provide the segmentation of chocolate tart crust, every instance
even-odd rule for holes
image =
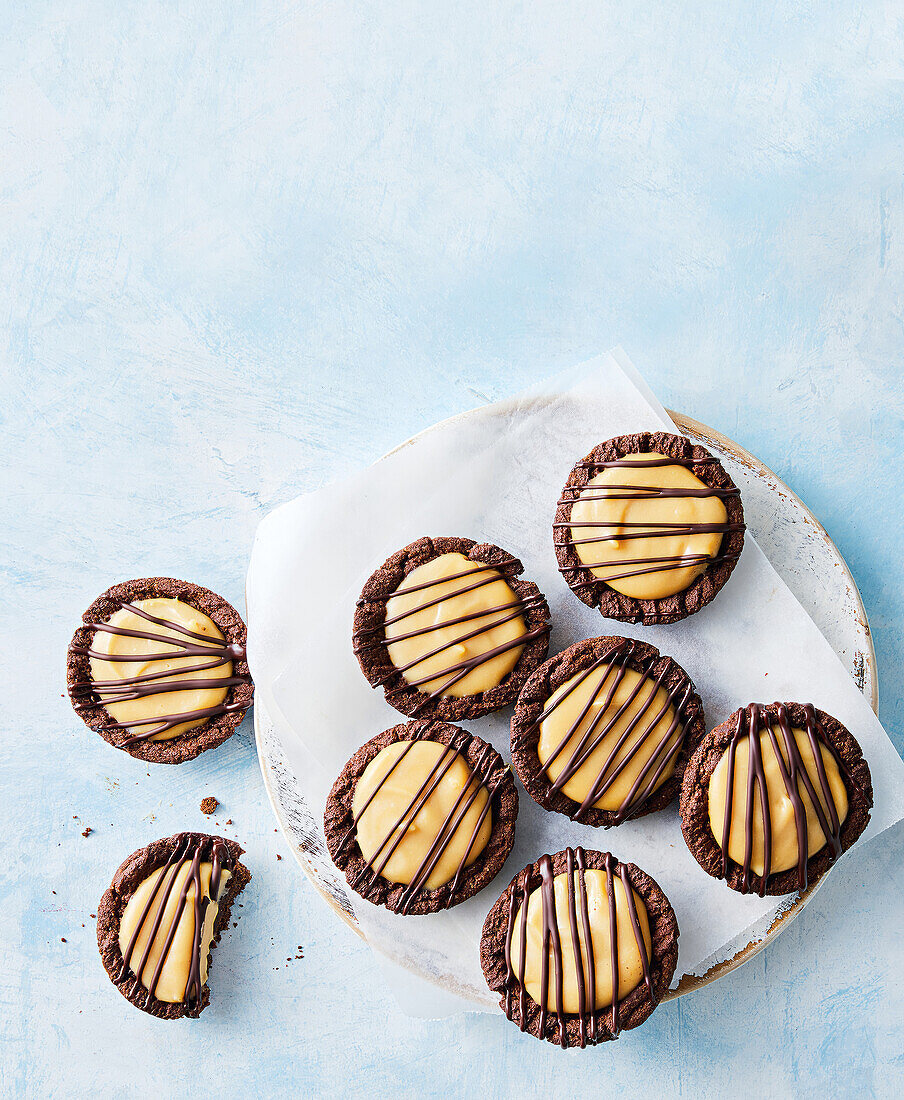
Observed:
[[[352,801],[356,785],[368,764],[386,747],[396,742],[418,738],[448,745],[455,743],[459,753],[473,771],[488,743],[458,727],[432,720],[417,720],[395,726],[377,735],[360,748],[346,764],[328,796],[324,818],[324,830],[330,857],[355,891],[367,900],[399,913],[405,901],[406,884],[393,883],[379,876],[357,886],[352,885],[357,876],[366,871],[366,863],[353,834],[343,848],[342,840],[353,826]],[[491,797],[491,834],[487,846],[476,860],[462,872],[452,905],[456,905],[479,892],[499,873],[513,846],[518,808],[518,796],[512,775],[501,756],[490,746],[492,752],[484,774],[494,780],[502,770],[507,773]],[[419,889],[407,906],[406,915],[433,913],[446,909],[447,883],[434,890]]]
[[[674,773],[643,803],[625,816],[622,823],[659,811],[668,805],[680,790],[687,761],[705,735],[703,704],[689,676],[679,664],[650,644],[616,636],[603,636],[578,642],[543,663],[531,676],[521,691],[511,723],[511,752],[513,765],[528,794],[544,809],[574,818],[581,805],[561,791],[553,792],[551,781],[537,755],[540,730],[537,721],[551,695],[565,682],[594,663],[622,641],[633,642],[633,652],[626,661],[628,667],[640,673],[649,661],[649,675],[654,678],[666,667],[662,686],[668,691],[679,691],[690,683],[691,693],[685,706],[686,730],[682,747],[677,756]],[[579,823],[593,827],[606,827],[619,825],[617,813],[591,806],[581,816]]]
[[[233,903],[251,879],[251,874],[239,860],[244,850],[233,840],[201,833],[183,832],[170,837],[159,839],[129,856],[116,871],[111,885],[102,897],[97,910],[97,941],[103,964],[111,980],[123,996],[136,1007],[160,1019],[174,1020],[188,1016],[188,1006],[184,1003],[170,1003],[150,996],[138,977],[130,971],[121,978],[123,958],[119,943],[120,924],[126,904],[141,882],[158,868],[164,866],[177,848],[190,842],[205,842],[210,845],[217,839],[228,848],[235,866],[218,909],[211,946],[211,950],[219,941],[221,934],[228,924]],[[205,983],[198,1014],[209,1004],[209,990]]]
[[[669,987],[677,964],[679,931],[676,916],[667,897],[654,879],[632,863],[622,864],[616,861],[613,870],[618,875],[620,866],[625,866],[631,884],[643,900],[648,914],[651,941],[650,964],[653,992],[652,1000],[643,981],[618,1002],[618,1021],[620,1031],[633,1029],[645,1021],[660,1002]],[[539,861],[519,871],[491,909],[484,924],[480,947],[481,966],[490,990],[500,995],[500,1007],[505,1010],[507,975],[505,949],[511,893],[522,886],[524,874],[528,876],[528,888],[531,892],[541,885]],[[511,1020],[533,1036],[560,1045],[556,1012],[548,1012],[544,1032],[540,1032],[541,1008],[530,995],[526,995],[526,1021],[521,1021],[518,992],[520,987],[516,980],[513,984]],[[588,1045],[617,1038],[611,1031],[612,1013],[609,1005],[596,1011],[597,1031],[595,1040],[590,1034],[590,1013],[585,1014]],[[563,1013],[567,1047],[581,1046],[581,1026],[579,1013]],[[606,853],[585,849],[586,869],[604,869]],[[568,872],[566,850],[551,856],[554,876]]]
[[[710,827],[708,811],[710,779],[737,729],[739,710],[705,737],[686,766],[680,797],[680,815],[682,832],[687,846],[702,868],[714,878],[722,878],[722,852]],[[844,852],[853,845],[868,824],[873,798],[870,769],[855,738],[836,718],[814,707],[816,718],[826,738],[849,772],[852,782],[844,780],[848,795],[848,813],[840,832],[841,847]],[[767,895],[782,895],[797,892],[799,888],[798,871],[796,866],[769,876],[765,891]],[[807,884],[812,886],[836,861],[828,844],[807,860]],[[741,891],[744,868],[730,859],[726,883],[732,890]],[[793,727],[806,728],[804,704],[789,702],[785,704]],[[771,725],[777,722],[779,703],[766,705],[766,719]],[[750,892],[759,892],[762,887],[762,876],[750,871]]]
[[[495,545],[458,537],[429,537],[425,536],[396,552],[374,572],[365,584],[355,612],[353,630],[353,647],[363,673],[373,687],[383,687],[387,702],[408,717],[431,718],[455,722],[475,719],[513,703],[527,678],[548,654],[550,608],[535,583],[519,578],[523,566],[520,560]],[[493,566],[525,605],[523,615],[527,631],[543,630],[538,636],[528,639],[513,669],[501,683],[492,689],[463,698],[441,697],[434,699],[410,686],[390,660],[386,647],[384,625],[387,599],[413,569],[447,553],[459,553],[471,560]]]
[[[189,582],[167,577],[151,577],[131,580],[115,585],[99,596],[83,614],[83,623],[74,633],[67,655],[67,682],[71,703],[78,702],[72,685],[92,679],[88,655],[76,652],[74,647],[89,647],[96,632],[89,624],[106,622],[125,603],[154,598],[176,599],[204,613],[219,627],[227,641],[245,648],[247,636],[245,624],[235,609],[215,592]],[[235,732],[253,701],[253,688],[246,656],[233,660],[233,675],[247,677],[247,682],[231,686],[223,702],[238,708],[210,719],[201,725],[169,740],[135,742],[129,745],[120,743],[129,736],[127,731],[108,728],[113,719],[102,703],[75,711],[81,719],[111,745],[138,759],[154,763],[177,764],[190,760],[207,750],[222,744]]]
[[[595,576],[580,560],[573,545],[565,536],[568,528],[553,528],[553,540],[561,573],[576,597],[589,606],[598,608],[602,616],[624,622],[662,625],[677,622],[698,611],[713,599],[728,579],[742,550],[744,540],[743,509],[739,495],[723,498],[729,524],[742,526],[723,535],[719,550],[719,561],[710,563],[706,570],[685,589],[670,596],[652,600],[638,599],[623,595]],[[679,435],[662,432],[642,432],[612,438],[598,445],[573,468],[565,484],[554,518],[555,523],[569,524],[574,499],[566,499],[565,489],[582,489],[597,473],[582,466],[582,462],[611,462],[633,453],[655,451],[667,457],[686,460],[715,459],[692,467],[691,472],[711,488],[728,490],[737,488],[721,464],[707,449]]]

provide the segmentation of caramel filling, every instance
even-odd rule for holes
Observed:
[[[483,812],[490,796],[459,753],[445,745],[426,740],[396,742],[381,750],[365,769],[357,783],[351,803],[357,842],[366,863],[386,880],[406,885],[417,879],[419,887],[434,890],[454,879],[461,869],[475,862],[490,840],[492,826],[491,811]]]
[[[187,654],[180,644],[186,642],[186,635],[168,626],[151,623],[124,606],[108,620],[106,626],[137,632],[146,636],[137,638],[97,629],[92,642],[92,651],[118,659],[89,658],[91,679],[97,686],[97,693],[111,717],[135,735],[145,736],[158,718],[165,725],[174,717],[206,712],[147,737],[149,741],[170,739],[203,724],[224,701],[229,689],[228,682],[232,674],[232,663],[214,653],[207,655]],[[135,606],[149,614],[220,643],[225,641],[223,633],[207,615],[176,599],[156,598],[136,602]],[[112,696],[129,694],[136,677],[141,677],[140,697],[113,701]],[[148,638],[148,634],[174,638],[173,644]],[[172,683],[185,681],[186,689],[168,690]],[[135,656],[146,656],[146,660],[121,660]],[[190,687],[190,681],[204,682],[204,686]],[[154,685],[167,690],[153,691]],[[124,686],[118,691],[117,681]]]
[[[560,973],[562,982],[562,1012],[575,1014],[581,1010],[582,974],[585,1012],[590,1008],[599,1009],[612,1004],[613,984],[610,909],[605,869],[573,872],[575,913],[574,926],[570,913],[568,874],[557,874],[553,881],[555,920],[561,946],[561,965],[557,970],[554,944],[548,942],[546,1010],[557,1012],[557,986]],[[527,902],[526,939],[523,957],[521,952],[523,907],[516,914],[511,937],[511,960],[514,973],[536,1004],[542,1004],[544,935],[542,887],[531,892]],[[628,899],[623,881],[616,874],[613,878],[616,921],[618,1000],[622,999],[644,980],[644,966],[633,927]],[[648,959],[650,951],[650,932],[648,916],[643,900],[632,887],[632,894]],[[584,880],[591,941],[588,947],[582,916],[581,876]],[[573,929],[576,925],[582,971],[579,976]],[[591,959],[594,982],[590,985]]]
[[[570,515],[571,535],[578,558],[591,572],[621,594],[638,599],[658,599],[683,591],[701,574],[718,552],[727,523],[727,511],[721,498],[683,465],[654,465],[666,457],[654,452],[631,454],[620,461],[643,465],[615,465],[604,469],[587,483],[573,504]]]
[[[771,732],[763,729],[758,735],[765,779],[771,831],[771,848],[770,873],[777,873],[797,866],[799,861],[799,832],[792,799],[782,772],[788,772],[789,755],[779,726],[773,726]],[[740,738],[735,751],[731,813],[727,851],[733,861],[744,867],[747,841],[748,773],[750,762],[750,739],[748,735]],[[710,777],[708,792],[708,803],[710,827],[719,846],[724,850],[725,808],[730,753],[727,748]],[[807,785],[800,776],[794,785],[802,803],[806,821],[807,859],[822,849],[828,841]],[[793,728],[791,732],[824,818],[830,820],[831,816],[818,773],[817,763],[809,737],[804,730]],[[753,772],[752,854],[749,865],[754,874],[762,876],[765,868],[765,839],[761,795]],[[847,791],[833,754],[823,745],[818,745],[832,800],[840,824],[846,819],[848,808]],[[780,750],[781,766],[772,739]]]
[[[126,904],[120,924],[119,942],[124,958],[161,875],[166,874],[168,880],[162,884],[141,925],[129,958],[129,970],[138,976],[146,989],[153,987],[154,996],[161,1001],[175,1003],[184,1001],[196,940],[195,915],[196,886],[192,882],[188,887],[184,904],[168,948],[167,944],[181,900],[182,891],[191,870],[192,860],[185,860],[176,867],[160,868],[141,882]],[[221,869],[219,895],[206,906],[201,932],[199,957],[201,986],[207,982],[209,953],[219,902],[231,877],[229,870]],[[200,878],[203,898],[210,898],[211,863],[203,861],[200,865]],[[155,984],[154,977],[165,953],[164,960]],[[175,882],[167,894],[170,878],[175,874]],[[149,952],[147,947],[153,933]],[[165,896],[162,916],[160,911]]]
[[[556,788],[579,804],[613,812],[623,811],[645,799],[673,775],[683,728],[666,690],[652,679],[617,664],[605,664],[588,673],[577,673],[554,692],[543,710],[548,713],[539,725],[538,758]]]
[[[527,634],[521,601],[496,570],[456,553],[446,553],[411,571],[386,603],[385,634],[389,658],[408,683],[424,694],[458,698],[477,694],[498,686],[516,665],[524,647],[517,642]]]

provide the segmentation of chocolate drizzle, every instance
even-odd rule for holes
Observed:
[[[808,883],[808,820],[798,784],[803,784],[834,859],[842,852],[841,823],[832,794],[820,747],[826,748],[834,759],[849,792],[853,781],[850,772],[820,726],[812,704],[804,705],[804,730],[813,753],[822,800],[817,795],[792,730],[791,720],[785,703],[775,703],[776,721],[787,757],[786,762],[765,706],[754,703],[738,711],[736,728],[727,749],[727,777],[721,851],[721,878],[729,878],[731,862],[728,852],[733,811],[735,758],[738,745],[742,738],[748,737],[748,768],[744,814],[745,848],[740,893],[753,892],[752,869],[755,801],[755,789],[759,793],[764,845],[764,865],[757,892],[761,898],[765,896],[771,875],[773,829],[759,733],[766,732],[770,740],[787,795],[793,807],[798,844],[797,884],[800,891],[806,890]]]
[[[540,765],[545,771],[562,754],[587,717],[595,701],[603,696],[603,704],[572,750],[558,777],[551,781],[550,792],[559,793],[602,743],[646,686],[650,689],[643,704],[616,741],[583,800],[570,816],[578,822],[610,788],[647,742],[647,736],[672,707],[675,713],[667,729],[660,737],[651,756],[614,814],[613,824],[620,824],[638,811],[658,787],[660,779],[681,751],[694,715],[688,704],[693,695],[693,685],[685,676],[674,686],[665,688],[667,698],[664,704],[652,713],[654,699],[674,664],[666,660],[655,677],[651,672],[659,658],[658,654],[641,659],[636,658],[638,646],[633,640],[622,638],[575,676],[566,690],[544,708],[534,721],[526,727],[515,748],[522,748],[525,736],[536,732],[543,721],[553,714],[590,675],[603,666],[607,669],[600,682],[549,758]],[[641,676],[625,702],[604,722],[616,692],[629,667]],[[615,758],[642,722],[644,733],[616,765]]]
[[[143,974],[158,936],[183,863],[191,859],[190,869],[179,891],[177,903],[171,919],[165,927],[163,948],[146,988],[145,1009],[156,995],[156,990],[187,902],[190,888],[195,887],[193,919],[194,923],[192,949],[188,975],[182,1001],[187,1006],[186,1015],[198,1017],[202,1006],[201,954],[203,926],[208,907],[219,895],[223,870],[234,871],[234,862],[227,845],[217,838],[212,839],[210,855],[211,869],[208,895],[202,891],[201,866],[207,838],[188,837],[184,844],[177,843],[157,879],[122,956],[122,963],[116,982],[124,982],[131,974],[143,985]],[[132,960],[140,935],[153,912],[153,921],[142,954],[133,967]]]
[[[617,1038],[621,1029],[619,1010],[620,997],[618,973],[619,943],[614,876],[619,875],[624,888],[634,937],[642,963],[645,986],[652,1005],[654,998],[651,962],[638,917],[633,888],[626,866],[618,863],[609,852],[602,856],[606,879],[611,955],[611,1005],[608,1035],[601,1033],[596,1001],[596,973],[585,876],[587,868],[585,850],[566,848],[568,916],[578,996],[579,1047],[608,1037]],[[548,1017],[547,1005],[550,989],[550,951],[552,955],[557,1040],[564,1049],[568,1044],[564,998],[564,955],[555,902],[553,859],[545,854],[537,863],[540,880],[542,940],[538,1036],[544,1038]],[[514,993],[518,996],[518,1020],[521,1031],[527,1030],[528,1018],[525,981],[527,946],[527,917],[533,866],[529,866],[515,879],[510,888],[504,951],[506,974],[504,1007],[507,1019],[514,1020]],[[516,916],[521,911],[516,965],[512,946]],[[581,947],[580,930],[583,934],[587,957],[585,968]]]
[[[573,551],[581,569],[609,568],[618,565],[634,567],[602,579],[590,573],[589,579],[568,579],[572,589],[590,588],[598,584],[703,564],[714,565],[735,561],[740,553],[740,548],[723,551],[714,555],[700,554],[625,559],[620,563],[603,561],[584,563],[576,553],[576,546],[629,540],[687,535],[744,532],[744,522],[707,523],[586,521],[573,524],[580,528],[616,530],[577,540],[573,537],[571,516],[568,510],[568,519],[553,522],[554,542],[557,551]],[[722,488],[706,485],[699,489],[640,485],[614,485],[595,488],[583,485],[566,485],[557,506],[567,510],[579,500],[630,500],[698,498],[717,497],[722,500],[740,496],[737,488]],[[695,467],[720,464],[716,458],[710,456],[699,458],[664,457],[646,461],[624,458],[607,461],[582,460],[574,469],[592,472],[612,468],[652,468],[678,465],[693,472]],[[574,575],[576,566],[563,563],[560,553],[560,573]]]
[[[482,790],[487,793],[487,800],[478,817],[452,879],[434,892],[441,898],[439,908],[447,908],[454,904],[461,880],[483,824],[490,813],[493,797],[510,772],[490,745],[484,743],[473,768],[464,756],[469,746],[478,740],[463,730],[458,730],[448,745],[442,744],[443,752],[423,782],[389,830],[375,853],[349,881],[353,889],[359,891],[382,874],[415,818],[457,758],[463,759],[471,776],[447,814],[435,838],[402,893],[398,910],[404,916],[425,889],[425,884]],[[340,855],[355,838],[358,823],[388,779],[418,741],[431,742],[429,724],[412,732],[399,756],[378,784],[341,838],[335,855]]]
[[[394,688],[386,688],[386,698],[392,705],[392,699],[439,679],[444,682],[427,694],[409,711],[413,717],[422,713],[470,673],[488,661],[515,648],[523,647],[532,640],[549,634],[549,623],[529,628],[520,636],[467,659],[453,662],[441,670],[422,677],[409,676],[413,669],[457,644],[474,639],[494,628],[545,607],[545,599],[538,591],[524,599],[515,594],[512,601],[418,628],[389,639],[385,635],[385,628],[431,607],[499,581],[508,582],[515,574],[504,570],[521,567],[517,559],[509,557],[499,563],[479,570],[468,570],[441,577],[376,597],[360,597],[356,605],[359,609],[373,602],[387,603],[395,596],[424,591],[453,580],[468,579],[474,581],[369,627],[361,627],[354,637],[354,650],[359,659],[376,650],[386,650],[394,643],[428,635],[437,630],[473,622],[476,627],[450,642],[440,645],[401,667],[392,664],[387,671],[371,681],[374,686],[385,686],[397,675],[402,682]]]
[[[72,645],[71,650],[75,654],[112,663],[140,663],[164,659],[186,661],[197,658],[199,663],[189,664],[182,668],[105,681],[77,680],[69,685],[75,711],[80,713],[108,704],[185,690],[233,687],[251,683],[250,675],[243,674],[188,680],[166,680],[176,673],[183,673],[214,670],[245,657],[244,646],[197,633],[169,620],[154,616],[128,601],[118,601],[115,610],[126,609],[151,624],[176,631],[177,638],[147,630],[128,629],[98,622],[86,624],[88,630],[167,644],[177,651],[139,654],[109,654],[93,649],[91,645]],[[153,738],[185,722],[214,719],[222,715],[246,710],[251,703],[229,702],[228,693],[221,704],[150,718],[108,723],[102,728],[107,731],[130,730],[135,727],[150,727],[121,741],[119,746],[124,748]]]

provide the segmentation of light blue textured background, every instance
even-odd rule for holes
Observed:
[[[367,948],[331,915],[292,863],[266,806],[249,721],[222,749],[175,769],[145,767],[85,731],[62,696],[64,648],[84,606],[112,581],[155,572],[207,583],[241,607],[245,565],[256,522],[276,503],[358,468],[433,420],[501,396],[621,341],[664,402],[731,434],[779,473],[817,513],[847,558],[863,592],[878,648],[882,720],[902,750],[902,512],[904,220],[904,37],[899,5],[846,3],[558,3],[149,3],[33,1],[0,4],[0,314],[3,519],[0,930],[0,1090],[4,1095],[315,1096],[391,1095],[836,1096],[904,1094],[901,829],[840,868],[790,930],[746,968],[658,1012],[643,1028],[600,1050],[564,1053],[521,1036],[500,1016],[416,1022],[400,1015]],[[120,859],[155,836],[204,825],[197,803],[211,793],[223,803],[214,821],[245,845],[254,875],[239,925],[214,958],[211,1007],[199,1022],[160,1023],[130,1008],[103,975],[90,916]]]

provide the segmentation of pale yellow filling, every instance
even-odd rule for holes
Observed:
[[[797,866],[799,858],[798,835],[794,811],[768,731],[762,730],[759,735],[771,822],[771,873],[780,872]],[[735,755],[731,820],[729,830],[728,855],[739,865],[744,866],[746,835],[745,828],[750,740],[749,736],[740,738]],[[717,842],[724,850],[724,823],[728,770],[728,752],[727,748],[711,775],[708,791],[710,827]],[[824,746],[819,745],[832,799],[840,822],[846,819],[848,808],[847,792],[834,757]],[[828,822],[832,822],[817,771],[816,759],[805,731],[794,727],[792,732],[811,783]],[[805,810],[808,840],[808,858],[826,846],[827,838],[819,823],[813,802],[802,781],[798,780],[797,787]],[[764,873],[764,836],[761,799],[758,784],[754,782],[753,839],[751,869],[757,876]],[[773,726],[773,732],[787,770],[788,754],[780,728]]]
[[[386,746],[367,766],[356,786],[352,802],[358,845],[367,863],[384,878],[394,883],[409,884],[417,875],[420,887],[433,890],[453,879],[466,855],[465,866],[473,864],[489,842],[492,827],[491,812],[487,811],[468,853],[470,842],[489,796],[485,787],[481,786],[462,757],[446,746],[431,741],[399,742]],[[441,846],[442,852],[426,879],[417,874],[426,859],[428,867]],[[435,787],[432,782],[443,773]],[[472,803],[470,796],[479,787]],[[416,798],[420,791],[427,799]],[[469,802],[469,809],[459,816]]]
[[[226,679],[232,676],[232,663],[215,664],[217,655],[186,655],[177,646],[162,642],[113,634],[99,630],[93,635],[92,648],[97,652],[116,656],[149,654],[147,661],[108,661],[94,657],[90,658],[91,679],[95,682],[116,681],[165,672],[157,683],[211,679]],[[134,700],[107,701],[107,694],[100,688],[100,696],[105,708],[115,721],[126,724],[213,708],[222,704],[228,691],[228,687],[195,688],[151,694]],[[179,600],[164,598],[135,601],[135,606],[154,616],[220,642],[224,641],[224,635],[209,617]],[[187,639],[172,628],[149,622],[127,608],[122,608],[109,619],[110,626],[164,636],[195,643],[197,639]],[[149,740],[164,740],[173,738],[204,723],[207,716],[180,723],[155,735]],[[130,734],[141,736],[154,728],[154,723],[129,726]],[[199,665],[215,665],[189,674],[179,670]]]
[[[584,978],[583,987],[592,998],[592,1008],[599,1009],[612,1004],[612,977],[610,916],[606,874],[604,870],[591,869],[584,872],[595,975],[595,983],[591,990],[589,978],[589,953],[582,921],[579,872],[574,872],[574,902],[580,954]],[[541,1004],[543,943],[542,892],[539,888],[530,894],[527,904],[527,936],[525,961],[522,969],[520,952],[522,912],[516,914],[511,941],[511,963],[515,975],[523,978],[524,987],[537,1004]],[[620,876],[613,875],[617,932],[618,1000],[637,987],[644,977],[643,963],[633,928],[627,894]],[[573,1013],[580,1012],[579,979],[569,909],[567,873],[554,877],[555,918],[561,943],[563,982],[562,1012]],[[551,942],[548,955],[549,979],[546,1008],[554,1013],[557,1009],[555,953]],[[648,959],[650,950],[650,933],[648,916],[642,898],[631,888]],[[585,1002],[585,1012],[591,1006]]]
[[[540,762],[552,780],[556,780],[577,750],[585,735],[590,732],[580,756],[624,705],[625,710],[599,744],[560,789],[575,802],[583,803],[605,766],[604,782],[617,772],[620,764],[634,753],[629,761],[592,805],[601,810],[619,811],[641,774],[650,765],[639,785],[634,800],[654,791],[674,773],[677,752],[654,784],[653,779],[661,764],[681,738],[681,723],[667,736],[676,716],[664,687],[655,688],[654,681],[626,668],[607,707],[606,702],[619,670],[617,666],[604,665],[587,675],[579,672],[555,691],[543,709],[551,708],[561,698],[565,697],[540,724],[537,751]],[[591,698],[590,708],[563,750],[548,762]],[[633,728],[607,768],[605,763],[633,721]],[[582,676],[583,680],[571,691],[571,685]]]
[[[450,552],[412,570],[387,602],[385,632],[390,660],[409,684],[415,684],[422,693],[459,698],[495,688],[512,671],[524,647],[512,643],[527,633],[517,596],[495,569]],[[439,582],[413,592],[409,589],[433,581]],[[465,662],[475,662],[468,672],[460,667]],[[472,587],[488,577],[496,578],[489,583]],[[481,659],[502,646],[502,653]]]
[[[638,491],[637,486],[654,486],[658,488],[705,489],[705,484],[683,465],[642,467],[612,467],[603,470],[585,485],[570,511],[571,533],[579,559],[593,574],[621,594],[638,599],[658,599],[683,591],[706,569],[710,559],[717,555],[723,536],[721,531],[714,533],[678,533],[646,536],[663,524],[726,524],[726,507],[718,496],[690,497],[656,497],[652,495],[630,500],[612,498]],[[654,451],[624,456],[632,461],[647,462],[664,457]],[[701,560],[681,566],[667,564],[691,556],[702,555]],[[611,535],[626,536],[609,541],[588,541]],[[627,573],[637,573],[632,576],[618,576]],[[658,562],[650,559],[669,559]]]
[[[177,867],[166,870],[167,879],[162,885],[141,927],[129,961],[131,971],[136,975],[162,903],[164,893],[174,873],[176,880],[171,890],[148,957],[139,978],[146,989],[150,986],[180,902],[181,891],[191,869],[191,860],[186,860]],[[154,990],[154,996],[162,1001],[174,1003],[183,1001],[189,976],[195,933],[194,901],[196,894],[195,883],[188,886],[185,905],[179,918],[175,934]],[[119,945],[124,956],[146,905],[164,868],[160,868],[141,882],[126,904],[120,924]],[[209,953],[219,901],[225,890],[231,874],[225,869],[221,869],[218,896],[206,907],[200,945],[200,975],[202,987],[207,981]],[[210,897],[211,864],[203,861],[200,865],[200,878],[203,897]]]

